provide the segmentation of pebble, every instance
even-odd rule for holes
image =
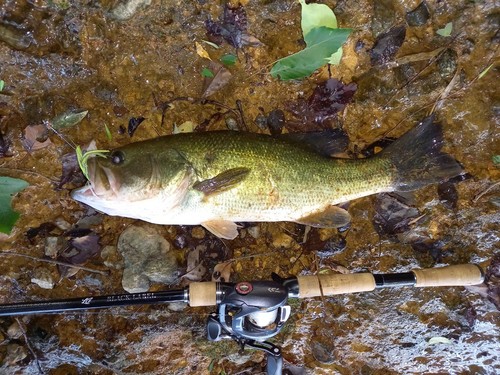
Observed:
[[[290,236],[284,233],[279,233],[273,238],[273,242],[272,244],[274,248],[289,248],[295,243],[294,239]]]
[[[191,234],[193,238],[198,239],[202,239],[205,237],[206,233],[204,229],[200,226],[196,226],[191,230]]]
[[[12,343],[14,344],[9,344],[7,347],[7,354],[3,361],[3,363],[10,365],[12,365],[26,358],[28,354],[26,348],[23,346],[16,344]]]
[[[247,228],[247,232],[255,239],[258,239],[260,236],[260,227],[258,226],[255,226]]]
[[[33,273],[33,275],[31,279],[31,282],[36,284],[40,287],[44,289],[53,289],[55,284],[50,271],[44,268],[36,268]]]
[[[71,228],[71,224],[61,217],[59,217],[55,219],[54,224],[60,229],[64,231],[66,231],[70,229]]]
[[[115,246],[114,246],[109,245],[104,247],[101,251],[100,255],[103,260],[104,265],[109,268],[118,270],[123,269],[124,265],[123,259],[121,259],[120,255],[119,255]]]
[[[420,26],[425,25],[430,17],[430,14],[427,6],[426,1],[422,1],[416,8],[411,11],[406,13],[406,20],[409,26]]]
[[[126,0],[121,2],[112,9],[111,13],[116,19],[121,20],[126,20],[132,17],[139,9],[139,8],[148,6],[151,4],[151,0]]]
[[[177,279],[177,261],[175,255],[170,249],[170,244],[154,229],[146,227],[130,226],[120,236],[118,242],[118,250],[124,259],[124,270],[122,278],[122,286],[127,292],[134,293],[145,292],[150,289],[150,282],[171,283]]]
[[[10,339],[17,339],[21,337],[22,335],[22,331],[20,328],[18,323],[16,321],[9,326],[7,330],[7,334]]]

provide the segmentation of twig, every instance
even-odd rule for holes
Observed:
[[[473,201],[474,205],[479,199],[490,191],[497,186],[500,185],[500,181],[498,181],[479,194],[473,199]]]
[[[15,320],[17,321],[20,331],[21,331],[26,344],[34,359],[40,374],[44,374],[44,372],[40,364],[38,357],[36,353],[32,347],[28,339],[24,325],[19,318],[16,317]]]
[[[105,271],[97,270],[82,266],[72,264],[51,259],[47,259],[41,258],[36,257],[25,254],[9,251],[0,251],[0,256],[6,256],[10,255],[24,257],[33,260],[38,261],[60,265],[72,268],[80,269],[82,270],[107,276],[109,275],[109,271]]]

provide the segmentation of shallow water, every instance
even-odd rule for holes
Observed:
[[[448,208],[439,198],[435,185],[415,192],[412,204],[423,216],[397,235],[378,234],[373,225],[377,197],[361,198],[348,205],[353,219],[350,229],[339,235],[345,238],[345,249],[323,256],[327,241],[339,239],[336,230],[311,230],[304,242],[304,227],[290,223],[249,225],[235,241],[219,242],[198,228],[162,227],[104,215],[91,226],[109,252],[86,261],[85,266],[110,272],[110,277],[81,271],[70,277],[55,265],[11,256],[0,256],[0,302],[7,302],[116,293],[123,293],[121,261],[115,249],[120,233],[131,224],[155,228],[170,242],[184,268],[188,252],[202,244],[209,274],[217,262],[234,258],[232,279],[268,279],[272,271],[284,276],[342,267],[350,271],[401,272],[420,267],[471,262],[486,264],[500,248],[500,212],[493,200],[500,195],[500,168],[492,163],[492,156],[500,154],[498,68],[493,68],[480,80],[477,76],[498,58],[498,16],[494,2],[427,1],[431,16],[423,26],[407,27],[405,40],[395,59],[444,47],[452,51],[433,61],[429,58],[397,66],[371,67],[369,51],[377,35],[395,25],[404,24],[406,12],[416,7],[418,2],[330,1],[341,27],[353,27],[340,66],[331,68],[332,76],[359,85],[353,101],[339,117],[338,122],[349,135],[353,153],[386,136],[398,137],[428,114],[459,68],[460,72],[447,98],[436,106],[435,114],[443,125],[446,150],[460,161],[471,178],[455,184],[459,196],[455,208]],[[78,125],[61,131],[65,140],[84,146],[94,139],[99,147],[108,148],[173,132],[173,127],[189,120],[198,125],[211,118],[204,130],[224,129],[229,121],[254,132],[263,132],[253,120],[260,114],[286,108],[286,103],[309,96],[316,84],[329,77],[326,69],[300,82],[280,82],[267,75],[272,62],[301,48],[300,7],[295,1],[247,2],[248,32],[263,42],[261,47],[244,47],[237,51],[225,43],[217,50],[204,45],[215,61],[226,52],[239,55],[229,84],[208,98],[234,109],[241,100],[244,125],[235,110],[213,118],[221,106],[177,101],[165,112],[160,104],[177,97],[199,98],[203,91],[202,70],[209,62],[196,54],[195,41],[207,40],[204,23],[207,18],[218,19],[223,6],[215,2],[154,1],[136,10],[131,18],[119,21],[113,13],[118,1],[3,1],[0,7],[0,78],[6,82],[0,97],[0,130],[11,143],[11,157],[0,158],[0,174],[26,179],[31,185],[14,199],[14,207],[22,215],[10,237],[1,239],[0,249],[43,258],[45,239],[27,240],[25,231],[46,222],[64,221],[74,226],[88,211],[69,197],[71,183],[58,190],[53,187],[62,174],[60,158],[73,150],[60,136],[50,134],[52,145],[29,154],[22,146],[20,136],[27,125],[38,124],[70,109],[87,109],[90,114]],[[500,360],[497,348],[500,337],[500,316],[494,304],[475,290],[457,288],[397,289],[293,303],[293,317],[274,343],[282,344],[285,362],[295,373],[384,374],[431,373],[491,374],[500,372]],[[95,373],[184,374],[257,373],[262,370],[264,355],[251,351],[237,357],[238,346],[230,342],[212,343],[205,341],[204,325],[209,309],[168,310],[165,306],[146,306],[95,312],[35,316],[22,319],[31,346],[43,371],[52,374]],[[0,318],[0,350],[1,372],[36,374],[39,368],[23,337],[10,337],[7,331],[16,320]],[[146,117],[132,138],[118,131],[133,117]],[[41,272],[49,273],[56,287],[44,290],[30,280]],[[314,358],[319,342],[334,362],[323,365]],[[452,38],[438,37],[435,31],[451,21],[453,26]],[[428,344],[432,337],[447,337],[448,343]],[[427,247],[412,248],[415,239],[426,239]],[[106,136],[105,125],[110,129],[112,140]],[[157,290],[166,286],[152,285]]]

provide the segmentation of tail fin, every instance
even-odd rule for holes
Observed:
[[[414,190],[427,185],[443,181],[463,173],[462,168],[454,158],[440,150],[443,143],[443,133],[440,125],[434,122],[434,116],[429,116],[414,128],[405,134],[381,152],[380,157],[387,158],[391,161],[396,170],[394,180],[394,187],[396,191],[407,191]]]

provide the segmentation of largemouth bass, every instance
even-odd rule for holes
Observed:
[[[357,160],[335,159],[323,156],[300,143],[266,135],[226,131],[169,135],[134,143],[115,149],[106,158],[98,157],[88,160],[89,184],[72,192],[73,198],[107,214],[139,219],[156,224],[183,225],[200,225],[221,238],[234,239],[238,234],[236,222],[263,222],[290,221],[317,227],[340,227],[351,221],[347,211],[334,205],[379,192],[412,190],[459,175],[463,171],[454,158],[440,151],[443,139],[441,127],[428,118],[374,157]]]

